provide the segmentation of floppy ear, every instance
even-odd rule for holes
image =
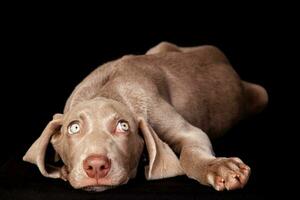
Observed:
[[[57,114],[53,116],[53,120],[48,123],[48,124],[40,136],[32,145],[26,153],[23,158],[23,160],[37,165],[40,171],[44,176],[54,178],[60,178],[61,176],[60,168],[48,165],[47,164],[47,169],[46,171],[45,160],[45,156],[48,144],[51,138],[51,136],[58,132],[60,128],[62,125],[62,121],[63,115],[61,114]]]
[[[149,156],[149,166],[145,166],[145,175],[147,180],[159,179],[181,175],[185,174],[184,173],[180,165],[179,160],[175,154],[169,146],[160,139],[150,125],[141,117],[139,120],[139,127],[141,131],[145,141]]]

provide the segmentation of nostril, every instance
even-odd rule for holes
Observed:
[[[89,167],[86,169],[91,170],[94,168],[92,166],[87,166]]]
[[[100,166],[100,170],[105,170],[110,168],[110,167],[109,163],[105,163],[105,164]]]

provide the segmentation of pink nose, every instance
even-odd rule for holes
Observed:
[[[83,162],[83,167],[87,175],[91,178],[95,178],[97,179],[105,177],[108,173],[111,167],[111,165],[110,161],[106,156],[100,155],[94,155],[87,157]]]

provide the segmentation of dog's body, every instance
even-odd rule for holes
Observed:
[[[246,101],[244,99],[242,83],[222,53],[214,47],[208,46],[203,46],[196,51],[191,53],[169,52],[158,52],[158,54],[137,56],[126,56],[118,60],[109,63],[97,69],[93,72],[80,84],[76,88],[71,96],[68,100],[65,111],[66,112],[78,103],[98,96],[109,98],[126,104],[132,111],[138,115],[146,115],[150,123],[153,127],[159,126],[160,120],[155,121],[156,116],[150,116],[154,109],[160,109],[158,104],[157,99],[161,99],[174,108],[182,117],[195,126],[200,127],[205,133],[218,134],[226,130],[243,115],[245,114]]]
[[[220,136],[236,122],[246,116],[260,111],[267,104],[267,94],[263,88],[257,85],[241,81],[222,52],[211,46],[203,46],[191,48],[181,48],[169,43],[162,43],[148,51],[146,55],[136,56],[126,56],[118,60],[107,63],[94,71],[78,85],[66,103],[63,120],[60,124],[71,121],[75,114],[87,109],[88,117],[97,120],[89,123],[93,125],[99,120],[119,111],[126,107],[122,113],[132,117],[131,121],[127,119],[129,127],[133,127],[136,133],[138,128],[141,130],[149,152],[150,161],[149,166],[146,170],[146,178],[154,179],[184,174],[197,180],[202,184],[211,185],[217,190],[241,188],[246,184],[251,169],[238,158],[215,158],[212,149],[208,136],[212,138]],[[63,133],[63,126],[59,134],[50,131],[48,140],[52,137],[52,144],[66,165],[57,171],[57,176],[48,173],[34,155],[40,146],[40,141],[30,149],[24,159],[38,165],[42,173],[46,176],[68,179],[75,188],[93,186],[101,190],[106,188],[100,187],[126,183],[128,179],[135,176],[137,163],[143,146],[137,138],[130,138],[130,145],[119,142],[123,153],[130,152],[131,157],[135,157],[132,162],[122,163],[119,158],[114,158],[107,153],[114,147],[88,147],[91,140],[86,139],[82,142],[74,142],[86,147],[82,149],[84,156],[73,153],[71,157],[64,152],[74,152],[61,145],[62,141],[68,141],[67,136],[55,136]],[[90,177],[91,172],[84,166],[72,164],[70,160],[74,162],[85,163],[85,158],[95,154],[98,155],[97,159],[91,158],[93,163],[97,162],[107,170],[98,170],[94,173],[101,174],[105,172],[105,176],[91,177],[98,180],[95,183],[89,180],[82,184],[75,183],[84,181],[86,174]],[[125,170],[128,175],[117,181],[108,181],[104,178],[113,174],[116,169],[110,166],[112,162],[132,166]],[[72,175],[72,169],[77,168],[76,175]],[[174,151],[180,155],[180,160],[175,156]],[[62,120],[60,115],[53,120]],[[94,164],[87,165],[94,170]],[[111,104],[110,108],[106,108],[106,104]],[[117,135],[118,139],[125,136]],[[80,160],[74,161],[74,156]],[[84,138],[88,137],[85,132]],[[110,113],[103,116],[105,112]],[[77,178],[79,173],[81,178]]]

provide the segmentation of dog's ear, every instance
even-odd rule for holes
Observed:
[[[145,167],[145,175],[148,180],[165,178],[174,176],[183,175],[184,173],[180,165],[179,160],[175,154],[169,146],[160,139],[150,125],[141,117],[139,120],[139,127],[141,131],[144,138],[149,156],[149,165]]]
[[[37,165],[40,171],[44,176],[54,178],[61,178],[61,171],[59,167],[50,166],[50,165],[45,166],[45,156],[47,148],[48,145],[50,140],[53,135],[59,132],[62,125],[63,115],[61,114],[55,114],[52,121],[50,121],[40,136],[32,145],[26,153],[23,158],[23,160]]]

